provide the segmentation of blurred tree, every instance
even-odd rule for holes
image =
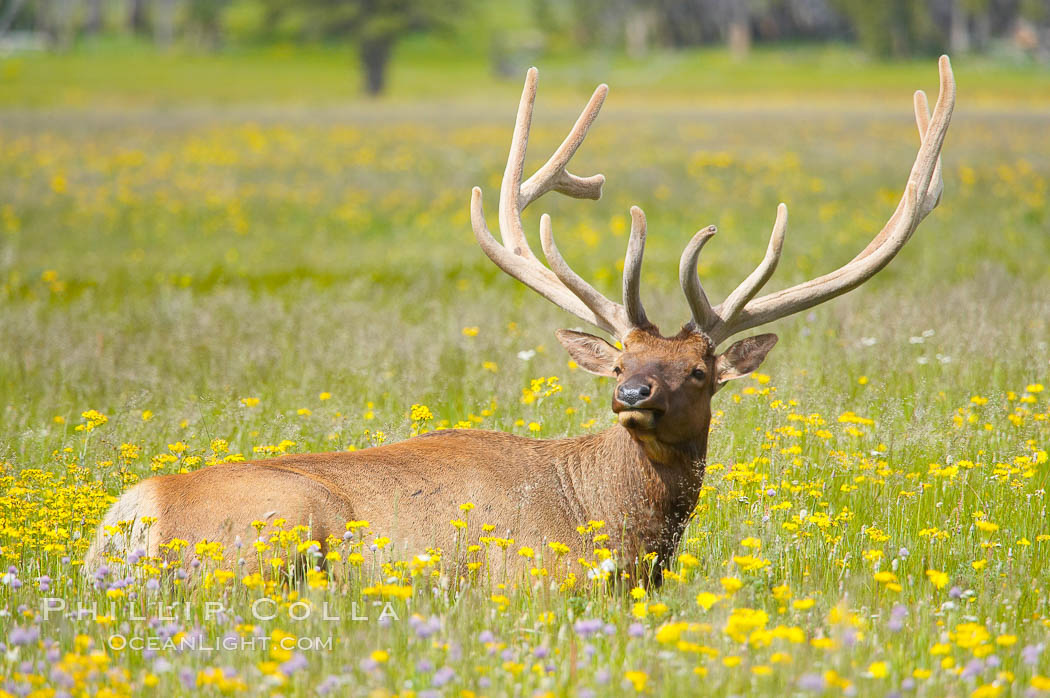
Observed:
[[[267,12],[271,21],[278,22],[285,11],[303,11],[306,29],[325,38],[350,38],[356,42],[358,53],[364,73],[366,91],[371,95],[379,95],[385,89],[388,64],[397,40],[414,33],[450,29],[468,0],[262,0],[269,5]]]
[[[987,14],[990,4],[989,0],[950,0],[950,19],[949,46],[952,53],[957,54],[969,52],[974,46],[973,28],[975,23],[975,18]]]
[[[148,5],[148,0],[128,0],[126,24],[129,32],[133,34],[144,34],[148,32],[149,28],[149,23],[148,16],[149,12]]]
[[[65,50],[70,47],[76,32],[76,9],[73,0],[36,0],[34,16],[36,27],[46,36],[48,45],[59,50]]]
[[[186,11],[186,27],[187,31],[198,36],[201,41],[207,48],[214,50],[222,43],[223,33],[223,14],[229,4],[229,0],[188,0]]]
[[[644,6],[636,8],[627,15],[625,22],[625,42],[627,55],[632,58],[637,59],[644,57],[649,51],[650,44],[656,36],[659,23],[659,15],[653,8]]]
[[[576,44],[585,48],[606,47],[617,47],[624,36],[624,28],[633,10],[655,5],[654,0],[573,0],[574,36]]]
[[[728,46],[733,57],[739,60],[746,58],[750,51],[751,39],[750,0],[735,0],[731,5],[728,11]]]
[[[555,9],[551,0],[532,0],[531,7],[533,18],[536,26],[545,31],[551,33],[558,31],[560,23]]]
[[[3,36],[11,27],[14,23],[26,0],[9,0],[4,4],[2,13],[0,11],[0,36]]]
[[[827,40],[834,39],[843,40],[847,38],[849,27],[844,16],[833,7],[830,0],[763,0],[760,6],[752,5],[752,31],[756,41],[799,40]]]
[[[1041,23],[1045,23],[1050,17],[1050,0],[1020,0],[1020,12],[1021,16],[1030,21]]]
[[[176,25],[176,0],[156,0],[153,15],[153,28],[155,40],[159,47],[166,49],[170,48],[174,40]]]
[[[1015,44],[1044,62],[1050,61],[1050,0],[1021,0],[1019,11],[1020,17],[1013,31]]]
[[[849,19],[862,46],[871,53],[881,57],[900,57],[909,55],[920,49],[943,49],[943,38],[931,18],[931,3],[911,0],[836,0],[836,4]]]
[[[103,15],[102,0],[87,0],[87,10],[84,22],[84,32],[88,34],[95,34],[101,31],[103,24]]]
[[[481,17],[476,34],[487,37],[487,49],[489,61],[494,75],[503,78],[519,79],[521,75],[528,67],[536,64],[544,53],[553,45],[565,45],[565,28],[556,8],[542,0],[530,4],[531,12],[523,17],[505,16],[494,24],[490,17]]]

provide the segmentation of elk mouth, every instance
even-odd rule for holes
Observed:
[[[617,415],[620,425],[626,428],[637,431],[650,431],[654,430],[657,422],[663,412],[655,409],[639,408],[625,408],[618,411]]]

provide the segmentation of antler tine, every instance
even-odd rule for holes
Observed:
[[[631,230],[625,260],[623,274],[623,302],[627,317],[633,326],[638,327],[650,326],[640,296],[640,275],[646,238],[647,226],[644,212],[638,206],[633,206],[630,210],[632,221]]]
[[[943,187],[943,181],[941,173],[941,163],[939,155],[928,188],[920,199],[920,214],[922,218],[929,214],[939,202]],[[913,96],[913,103],[917,128],[919,133],[920,146],[924,143],[930,122],[930,115],[927,97],[923,90],[916,90]],[[886,236],[888,230],[895,226],[901,214],[903,203],[903,198],[881,233],[875,238],[855,257],[853,261],[865,258],[882,244]],[[941,65],[940,78],[944,79],[944,66]]]
[[[700,252],[709,239],[716,234],[717,228],[712,225],[697,232],[687,245],[684,250],[680,260],[679,275],[680,284],[691,310],[693,322],[698,329],[709,332],[718,325],[720,319],[714,312],[708,300],[698,277],[697,264]]]
[[[839,269],[820,277],[748,302],[719,333],[719,341],[747,329],[805,310],[859,286],[888,264],[910,238],[918,225],[938,203],[942,187],[940,175],[940,154],[955,104],[955,84],[948,56],[942,56],[939,62],[940,92],[931,118],[926,116],[925,96],[915,96],[916,119],[921,137],[921,142],[900,203],[884,228],[859,255]]]
[[[631,326],[624,308],[604,296],[568,266],[554,242],[550,216],[543,213],[540,223],[541,243],[545,255],[551,268],[560,281],[588,307],[599,321],[594,324],[620,338],[624,337]]]
[[[521,220],[521,212],[523,208],[520,201],[520,191],[536,93],[538,77],[538,70],[534,67],[528,70],[516,118],[506,166],[502,181],[499,200],[499,227],[504,244],[514,253],[532,261],[538,262],[528,243]]]
[[[583,142],[591,125],[597,117],[608,91],[606,84],[599,85],[564,141],[545,164],[523,184],[522,179],[538,83],[538,70],[534,67],[528,70],[517,114],[507,163],[500,191],[500,229],[505,243],[516,253],[533,260],[537,259],[530,248],[521,220],[521,213],[527,206],[548,191],[555,190],[575,198],[599,199],[605,179],[601,174],[583,178],[570,174],[566,169],[568,163]]]
[[[953,74],[948,56],[943,54],[938,61],[939,73],[939,92],[932,119],[929,114],[925,92],[919,90],[914,99],[917,126],[924,131],[921,136],[922,146],[932,137],[934,142],[927,152],[927,161],[932,161],[932,169],[927,162],[925,168],[927,181],[922,182],[919,191],[923,198],[923,218],[938,204],[942,186],[940,153],[954,106],[956,89]],[[926,201],[935,190],[936,195],[928,206]],[[939,124],[938,115],[942,116]]]
[[[596,200],[600,198],[605,179],[604,175],[598,174],[588,177],[579,177],[570,173],[566,169],[568,163],[583,142],[590,127],[598,115],[608,92],[608,85],[602,84],[596,88],[589,101],[566,138],[549,160],[521,185],[519,199],[521,209],[525,208],[533,201],[552,189],[570,197]]]
[[[943,189],[942,166],[940,157],[938,157],[930,185],[922,203],[923,216],[928,215],[939,202]],[[925,138],[930,122],[930,113],[927,98],[925,92],[921,90],[917,90],[914,96],[914,107],[917,127],[919,131],[920,145]]]
[[[530,261],[524,257],[513,253],[497,241],[490,232],[485,221],[480,187],[474,187],[472,191],[471,210],[472,227],[478,244],[494,264],[508,275],[520,281],[559,307],[589,323],[611,332],[613,328],[587,306],[563,285],[552,272],[537,261]]]
[[[786,204],[780,203],[777,209],[777,214],[765,256],[756,268],[714,311],[719,317],[723,326],[730,326],[742,308],[756,295],[772,276],[780,260],[785,237],[788,213]]]

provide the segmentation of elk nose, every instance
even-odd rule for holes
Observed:
[[[617,397],[619,401],[629,406],[633,406],[644,401],[652,395],[652,389],[648,382],[642,379],[630,379],[617,387]]]

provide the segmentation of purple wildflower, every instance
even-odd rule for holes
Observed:
[[[965,679],[972,679],[979,675],[984,670],[984,664],[980,659],[974,658],[969,661],[964,668],[961,675]]]
[[[427,639],[434,635],[439,631],[441,626],[440,621],[436,616],[425,620],[418,616],[413,616],[410,623],[416,632],[417,636],[422,639]]]
[[[9,631],[8,639],[11,645],[16,646],[24,646],[36,643],[39,638],[39,629],[35,626],[26,627],[16,626]]]
[[[800,689],[807,691],[818,692],[823,692],[825,688],[825,680],[823,676],[815,673],[808,673],[800,676],[797,683]]]
[[[289,676],[302,669],[306,668],[308,664],[307,660],[302,653],[296,652],[291,658],[280,665],[281,672],[287,676]]]
[[[575,622],[573,627],[576,633],[582,637],[586,637],[596,633],[601,630],[604,624],[600,619],[582,619]]]
[[[450,667],[442,667],[433,675],[432,682],[434,687],[442,687],[455,679],[455,672]]]
[[[340,679],[333,675],[329,675],[319,683],[315,688],[315,689],[318,694],[323,696],[335,691],[340,686]]]
[[[901,604],[895,604],[891,611],[889,620],[886,626],[893,632],[898,632],[903,628],[904,620],[908,616],[908,611],[907,607]]]
[[[50,670],[49,677],[51,683],[59,687],[69,689],[73,688],[76,684],[75,678],[68,673],[56,666]]]

